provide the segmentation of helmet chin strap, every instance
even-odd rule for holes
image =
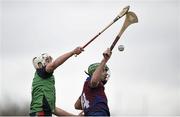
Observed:
[[[90,75],[85,69],[84,71],[89,77]]]

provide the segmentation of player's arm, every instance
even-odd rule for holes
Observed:
[[[57,116],[74,116],[74,114],[68,112],[60,108],[56,107],[55,106],[55,110],[53,114],[55,114]]]
[[[80,96],[77,101],[76,101],[74,105],[75,109],[79,110],[83,110],[82,109],[81,103]]]
[[[56,68],[62,64],[69,58],[75,54],[78,55],[83,51],[83,48],[82,47],[79,47],[75,48],[75,49],[60,56],[52,62],[50,63],[46,66],[46,71],[49,72],[53,72]]]
[[[90,86],[93,87],[97,87],[99,83],[101,80],[101,76],[103,72],[105,66],[107,62],[111,56],[112,53],[109,48],[103,53],[103,58],[100,64],[97,68],[93,74],[90,82]]]

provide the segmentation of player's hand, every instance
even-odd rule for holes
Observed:
[[[112,53],[109,47],[108,49],[107,47],[106,51],[103,52],[104,59],[108,60],[111,56]]]
[[[84,111],[82,111],[77,115],[81,116],[84,116]]]
[[[73,54],[78,55],[83,51],[85,50],[83,48],[79,46],[80,47],[76,47],[73,51]]]

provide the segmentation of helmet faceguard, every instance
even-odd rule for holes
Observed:
[[[102,77],[101,80],[104,85],[106,84],[110,77],[110,73],[111,75],[110,70],[107,66],[105,69],[106,73],[105,77]]]
[[[46,66],[47,64],[52,62],[52,57],[46,53],[44,53],[41,55],[43,60],[43,65]]]
[[[47,54],[48,53],[44,53],[40,55],[41,56],[35,57],[33,59],[33,64],[35,68],[35,69],[39,69],[46,66],[48,63],[52,62],[52,57]]]

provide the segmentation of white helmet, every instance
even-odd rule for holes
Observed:
[[[47,63],[51,62],[52,61],[52,57],[46,53],[41,54],[40,56],[36,57],[33,58],[33,64],[36,70],[37,69],[38,69],[42,67],[43,65],[43,67],[47,65]]]

